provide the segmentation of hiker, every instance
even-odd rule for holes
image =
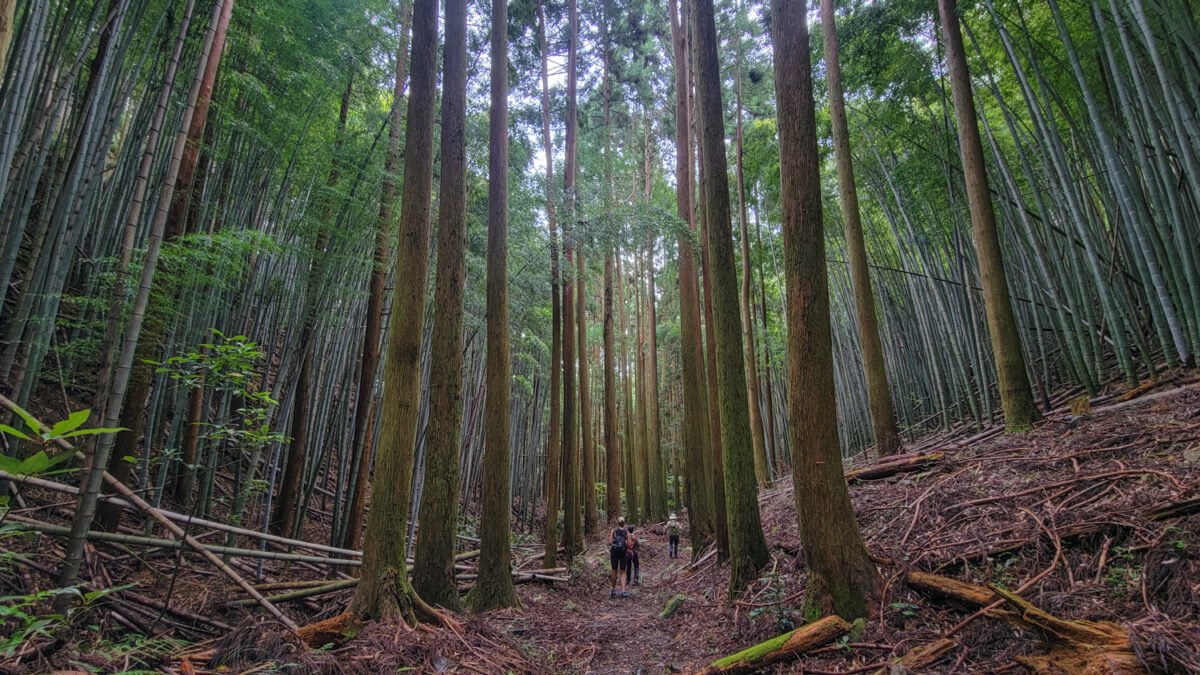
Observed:
[[[631,524],[628,529],[628,533],[626,557],[626,578],[625,580],[627,585],[640,585],[640,565],[639,548],[640,544],[638,539],[634,533],[635,529]]]
[[[681,528],[675,513],[671,513],[666,527],[669,539],[668,548],[670,558],[678,558],[678,550]]]
[[[619,578],[620,584],[620,597],[629,597],[626,588],[626,575],[629,563],[629,538],[632,530],[626,530],[624,517],[618,519],[617,527],[612,530],[610,538],[610,561],[611,565],[610,580],[610,598],[617,597],[617,584]]]

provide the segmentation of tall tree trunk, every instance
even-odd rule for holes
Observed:
[[[647,298],[646,321],[648,347],[647,354],[646,380],[644,384],[647,421],[647,439],[646,452],[648,459],[648,487],[646,520],[664,519],[666,502],[661,440],[658,377],[657,324],[654,271],[655,231],[647,231],[647,247],[645,277]],[[644,114],[643,144],[644,150],[644,173],[643,198],[648,204],[652,198],[653,160],[649,116]]]
[[[167,213],[187,137],[187,131],[199,94],[203,69],[211,49],[220,5],[215,5],[197,62],[197,72],[190,89],[156,207],[141,273],[128,324],[124,332],[119,355],[115,362],[112,382],[104,409],[103,427],[118,427],[127,407],[140,420],[144,398],[138,399],[137,395],[146,391],[153,369],[134,362],[146,315],[166,225]],[[59,583],[63,586],[75,585],[83,558],[87,535],[94,519],[104,473],[110,462],[116,434],[105,434],[100,436],[81,485],[65,556],[60,572]],[[70,600],[68,594],[62,594],[56,604],[61,611]],[[182,31],[186,34],[186,24],[190,22],[190,2]],[[145,339],[158,343],[151,334]],[[132,390],[135,395],[127,398],[127,390]],[[131,378],[136,367],[139,377]],[[143,380],[146,389],[138,391]],[[128,464],[119,458],[115,458],[119,463]],[[129,386],[132,378],[134,386]]]
[[[650,504],[650,479],[648,425],[647,380],[647,366],[645,316],[642,288],[640,284],[641,252],[635,249],[635,257],[630,279],[633,292],[636,338],[636,355],[635,376],[636,380],[634,417],[637,437],[635,463],[634,470],[638,501],[638,522],[646,522],[649,518]]]
[[[298,344],[301,360],[293,401],[291,431],[280,488],[278,502],[271,515],[270,528],[273,533],[289,537],[298,535],[303,471],[307,460],[311,419],[310,407],[314,402],[312,393],[318,314],[330,228],[336,215],[333,192],[340,180],[339,161],[353,89],[353,75],[349,74],[341,101],[330,171],[326,183],[327,192],[322,199],[322,211],[309,259],[301,306],[302,324]],[[186,200],[180,207],[180,219],[186,214]],[[177,231],[181,233],[185,230],[180,224]],[[184,475],[194,475],[192,471]]]
[[[184,49],[194,3],[190,3],[185,10],[173,54],[168,64],[140,163],[124,227],[120,258],[115,277],[101,350],[101,365],[97,378],[98,386],[93,408],[103,419],[111,387],[111,374],[121,328],[126,286],[151,172],[171,94],[174,88],[178,66]],[[126,400],[130,402],[130,413],[140,422],[152,375],[152,366],[135,360],[131,381]],[[99,506],[98,524],[104,529],[112,531],[118,526],[123,509],[106,503]],[[116,444],[122,447],[135,448],[139,437],[132,434],[134,425],[122,424],[126,430],[118,433]],[[133,470],[129,462],[110,462],[110,472],[125,483]]]
[[[546,514],[543,542],[545,549],[544,568],[555,567],[558,544],[558,519],[561,479],[561,421],[562,333],[559,246],[554,192],[553,145],[551,133],[551,116],[548,77],[548,44],[546,36],[544,4],[539,0],[537,5],[539,38],[541,49],[541,60],[543,140],[546,163],[546,212],[549,229],[551,268],[551,314],[552,328],[550,392],[550,422],[546,452],[545,480]]]
[[[579,397],[582,467],[583,534],[588,535],[596,532],[596,482],[595,449],[592,426],[592,415],[586,315],[586,272],[582,245],[576,247],[576,260],[577,330],[578,334],[577,349],[578,359]]]
[[[484,474],[480,528],[481,548],[478,579],[465,602],[475,612],[517,605],[511,574],[511,541],[510,404],[511,370],[509,343],[508,275],[507,265],[508,247],[508,42],[507,2],[493,2],[491,17],[491,65],[489,133],[487,293],[487,340]]]
[[[692,509],[688,516],[689,530],[693,551],[699,551],[715,532],[710,472],[705,471],[709,454],[709,440],[707,400],[704,384],[704,362],[700,318],[699,292],[693,238],[695,227],[692,197],[690,121],[690,51],[687,44],[688,22],[679,15],[678,0],[670,0],[673,50],[675,68],[676,190],[677,214],[689,225],[690,233],[680,233],[678,241],[681,369],[683,392],[683,437],[689,500]]]
[[[713,310],[723,461],[730,567],[730,597],[736,596],[752,581],[769,557],[760,521],[746,390],[737,279],[733,250],[717,43],[712,0],[696,0],[694,16],[698,57],[697,94],[699,103],[704,187],[710,253],[709,270],[712,274]]]
[[[371,272],[357,397],[355,402],[354,441],[357,450],[356,478],[344,532],[342,547],[356,549],[361,545],[362,527],[374,445],[374,392],[377,375],[383,331],[382,312],[391,253],[391,236],[396,187],[403,147],[401,122],[404,109],[402,102],[408,68],[408,51],[413,12],[412,0],[400,0],[398,11],[398,27],[400,40],[394,64],[393,98],[389,122],[389,137],[375,230],[374,264]]]
[[[835,613],[848,619],[874,615],[880,600],[880,579],[860,538],[843,473],[836,416],[832,346],[816,132],[805,0],[772,0],[773,36],[781,165],[781,189],[788,324],[789,368],[789,432],[792,443],[794,496],[809,577],[806,604],[820,615]]]
[[[779,472],[782,468],[781,453],[776,444],[775,404],[773,394],[773,372],[771,364],[771,354],[764,266],[762,256],[758,262],[760,301],[759,306],[763,340],[764,374],[766,402],[765,406],[767,414],[765,436],[768,455],[772,462],[772,471]],[[756,239],[761,250],[763,244],[761,230],[760,214],[761,208],[761,195],[759,195],[758,206],[755,210],[755,217]]]
[[[383,414],[376,471],[372,486],[373,497],[364,541],[361,579],[350,607],[352,612],[363,619],[417,621],[422,604],[409,583],[406,565],[406,537],[410,508],[420,394],[420,355],[430,244],[429,210],[431,201],[436,73],[435,65],[438,9],[436,0],[414,0],[410,96],[408,100],[399,244],[396,248],[395,273],[384,379],[384,402],[389,414]]]
[[[986,173],[985,163],[974,106],[973,96],[956,8],[956,0],[938,0],[939,10],[946,47],[946,58],[953,96],[964,175],[973,226],[973,236],[984,294],[985,310],[996,363],[1002,405],[1008,431],[1022,431],[1040,419],[1028,378],[1018,330],[1009,293]]]
[[[199,154],[203,141],[213,91],[222,57],[235,0],[223,0],[210,57],[204,71],[197,107],[189,126],[188,139],[168,218],[167,237],[172,238],[187,231],[188,227],[187,219],[189,203],[194,201],[192,193]]]
[[[604,434],[606,453],[606,516],[611,525],[621,516],[621,490],[626,483],[624,474],[617,416],[616,363],[613,308],[614,296],[614,269],[615,243],[607,236],[605,246],[603,304]],[[613,174],[611,120],[612,89],[610,75],[612,52],[608,31],[608,2],[601,4],[604,11],[600,24],[603,62],[604,140],[604,182],[603,191],[605,215],[611,219],[613,196]]]
[[[888,385],[881,340],[879,334],[854,176],[844,95],[842,87],[838,41],[832,0],[821,0],[821,17],[824,41],[826,75],[829,91],[829,106],[837,165],[839,193],[846,240],[849,269],[854,292],[857,328],[862,346],[862,355],[876,448],[879,456],[889,456],[900,450],[901,441]]]
[[[697,80],[700,69],[695,26],[695,2],[689,2],[692,30],[691,52],[692,64],[692,85],[696,93],[692,99],[691,120],[695,133],[693,145],[697,178],[695,185],[697,200],[696,219],[700,245],[699,287],[704,291],[701,303],[704,325],[703,344],[706,396],[708,407],[709,430],[708,455],[704,472],[712,497],[715,542],[720,556],[724,560],[728,555],[728,525],[723,468],[724,463],[721,433],[720,402],[717,387],[715,334],[712,329],[713,323],[711,276],[709,265],[708,221],[706,191],[704,184],[706,169],[703,159],[703,150],[700,139],[701,131]]]
[[[414,590],[426,601],[455,611],[461,606],[454,571],[455,543],[458,523],[459,455],[463,411],[462,384],[466,222],[466,0],[446,0],[442,104],[438,250],[430,364],[430,408],[420,520],[421,527],[415,551],[413,575]]]
[[[619,330],[621,337],[621,359],[623,370],[624,429],[622,453],[623,471],[626,500],[626,514],[628,522],[637,522],[640,513],[639,504],[637,474],[634,458],[637,451],[637,433],[635,423],[632,389],[631,363],[628,350],[629,336],[627,324],[625,291],[626,279],[622,267],[622,259],[619,252],[616,257],[617,295],[617,303],[619,311]]]
[[[612,249],[605,255],[604,276],[603,338],[604,380],[604,438],[606,453],[606,514],[610,524],[621,515],[622,466],[617,427],[617,413],[614,328],[613,324],[614,264]]]
[[[573,561],[579,536],[579,486],[578,417],[575,409],[576,397],[576,378],[574,284],[570,279],[563,279],[563,397],[563,481],[565,521],[563,543],[568,561]],[[570,0],[568,7],[568,62],[564,183],[568,217],[563,229],[566,266],[574,272],[574,259],[576,215],[575,183],[576,179],[577,126],[577,59],[578,21],[576,0]]]
[[[759,397],[759,384],[757,370],[757,357],[754,330],[752,292],[752,271],[750,257],[750,246],[743,159],[742,53],[739,40],[736,88],[736,173],[742,265],[741,292],[741,318],[744,343],[747,394],[755,474],[760,485],[767,483],[771,476],[765,446],[764,432]]]

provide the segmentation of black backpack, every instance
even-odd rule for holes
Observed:
[[[625,528],[616,528],[613,532],[612,542],[610,549],[612,554],[624,556],[626,548],[626,539],[627,533]]]

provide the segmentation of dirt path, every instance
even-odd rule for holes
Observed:
[[[528,594],[526,608],[519,613],[523,624],[513,632],[524,633],[527,655],[545,664],[549,671],[602,674],[631,673],[658,673],[685,670],[703,656],[704,646],[689,642],[688,638],[698,627],[696,613],[682,610],[672,619],[660,619],[659,615],[670,598],[678,592],[672,585],[692,555],[685,538],[681,543],[678,558],[670,559],[667,549],[667,535],[638,527],[641,584],[628,587],[628,598],[610,598],[607,535],[589,541],[588,550],[578,562],[580,577],[568,587],[522,591]],[[685,607],[690,610],[695,601],[690,595]]]

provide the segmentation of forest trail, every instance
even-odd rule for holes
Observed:
[[[629,598],[610,598],[607,526],[602,534],[589,539],[587,550],[577,561],[579,576],[567,587],[523,589],[522,599],[526,608],[508,631],[527,635],[531,653],[548,657],[560,668],[564,665],[563,657],[570,660],[574,672],[604,674],[609,673],[663,672],[683,669],[696,658],[696,646],[688,642],[689,632],[673,621],[661,619],[660,614],[672,596],[680,592],[678,585],[690,561],[691,551],[685,539],[680,545],[679,558],[671,559],[667,552],[667,537],[661,524],[636,529],[640,542],[641,584],[628,587]]]

